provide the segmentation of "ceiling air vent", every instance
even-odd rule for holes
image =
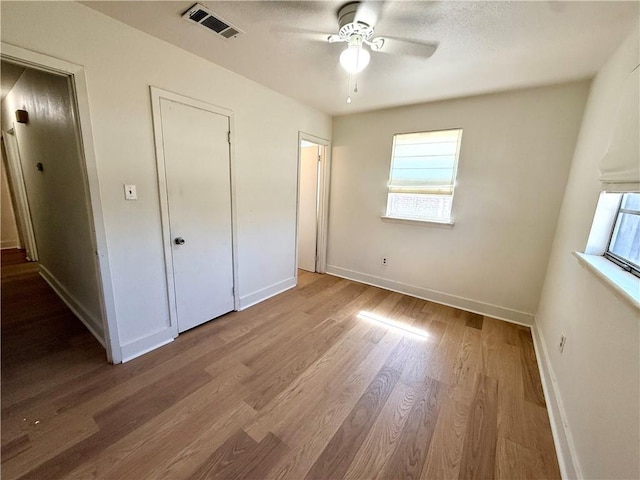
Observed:
[[[240,34],[244,32],[210,11],[205,7],[197,3],[196,3],[184,13],[183,18],[200,25],[227,39],[235,38]]]

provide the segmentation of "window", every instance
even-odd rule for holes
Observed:
[[[640,193],[627,193],[622,195],[618,207],[614,225],[611,236],[605,255],[609,259],[627,271],[637,276],[640,276]]]
[[[640,308],[640,277],[638,271],[640,240],[639,210],[640,204],[640,193],[621,193],[602,191],[599,197],[590,233],[584,253],[578,252],[572,252],[580,263],[584,267],[623,298],[630,302],[635,308]]]
[[[456,173],[462,133],[462,129],[447,130],[394,135],[387,202],[386,217],[402,219],[429,221],[441,223],[451,223],[451,215]]]

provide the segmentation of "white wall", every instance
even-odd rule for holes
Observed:
[[[193,55],[76,3],[64,2],[2,2],[2,41],[85,66],[95,147],[120,339],[128,356],[149,347],[158,340],[157,333],[166,331],[169,323],[149,89],[152,85],[232,110],[235,115],[234,137],[240,303],[248,304],[294,284],[298,131],[304,131],[328,139],[332,130],[330,117]],[[124,183],[137,185],[138,201],[125,202],[123,192]],[[211,36],[212,48],[224,48],[224,41]]]
[[[587,478],[640,478],[640,312],[614,294],[590,272],[581,267],[570,251],[584,251],[601,187],[599,180],[599,162],[607,148],[623,83],[632,69],[640,63],[638,26],[634,30],[601,70],[593,81],[580,132],[562,206],[536,321],[537,328],[547,349],[551,370],[557,382],[557,392],[565,409],[569,435],[573,440],[577,471]],[[567,342],[562,356],[556,346],[562,333],[566,334]],[[570,459],[567,443],[563,438],[563,456]]]
[[[16,220],[11,198],[7,176],[6,167],[4,157],[0,162],[0,210],[0,248],[19,248],[19,238]],[[4,156],[4,152],[1,154]]]
[[[45,278],[55,283],[65,298],[71,302],[99,339],[103,339],[103,330],[90,218],[88,213],[84,174],[67,77],[27,69],[2,102],[2,123],[4,131],[14,125],[38,253],[38,259]],[[27,124],[15,122],[14,112],[18,109],[26,110],[30,116]],[[43,163],[43,171],[37,171],[36,163]]]
[[[589,86],[588,81],[467,98],[338,117],[334,119],[328,263],[330,272],[392,288],[429,299],[490,315],[530,323],[536,311],[563,191]],[[454,227],[450,229],[430,226],[389,223],[379,218],[384,214],[393,134],[463,127],[462,142],[453,208]],[[388,257],[388,266],[381,266],[381,257]]]

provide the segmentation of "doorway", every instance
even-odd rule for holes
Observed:
[[[118,364],[121,360],[115,317],[109,266],[97,177],[84,68],[55,58],[3,43],[1,57],[3,64],[11,65],[21,72],[8,89],[3,81],[2,137],[7,166],[20,166],[7,172],[14,187],[13,205],[21,235],[21,246],[26,246],[30,260],[38,260],[37,271],[55,293],[105,348],[107,361]]]
[[[15,224],[15,228],[17,235],[17,245],[19,249],[24,249],[27,261],[38,261],[38,257],[35,236],[24,179],[17,140],[14,126],[2,133],[1,144],[3,165],[3,184],[6,178],[6,185],[9,195],[3,194],[3,201],[9,200],[10,204],[8,208],[3,206],[3,214],[12,212]],[[3,219],[3,231],[6,223]],[[3,63],[2,70],[6,69]]]
[[[298,211],[297,234],[297,268],[306,271],[324,273],[326,246],[326,200],[328,196],[328,189],[329,141],[301,132],[299,136],[298,173]]]
[[[68,306],[98,341],[104,344],[104,330],[102,322],[100,293],[86,181],[70,78],[66,76],[28,67],[22,67],[22,73],[2,101],[2,113],[3,137],[10,181],[13,190],[14,208],[25,236],[26,257],[31,261],[37,261],[39,274]],[[3,72],[9,63],[2,60]]]
[[[163,231],[168,289],[171,307],[172,328],[175,336],[235,309],[234,240],[232,214],[231,149],[231,111],[151,87],[159,181],[163,222]]]
[[[9,249],[24,249],[24,236],[18,222],[14,207],[15,203],[15,196],[14,191],[9,182],[7,171],[7,156],[4,138],[0,138],[0,146],[1,160],[0,164],[1,174],[0,192],[1,196],[0,203],[0,218],[1,222],[0,231],[0,247],[2,250]]]

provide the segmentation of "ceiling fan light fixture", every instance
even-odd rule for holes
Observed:
[[[356,44],[354,45],[350,45],[340,54],[339,60],[342,67],[351,74],[359,73],[361,71],[369,64],[370,58],[370,53],[360,45]]]

